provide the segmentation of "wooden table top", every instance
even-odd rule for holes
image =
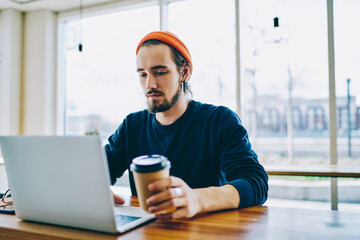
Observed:
[[[278,166],[271,165],[267,166],[264,166],[269,176],[270,175],[275,175],[298,176],[312,176],[335,177],[343,177],[360,178],[360,166],[349,166],[327,165],[317,165],[311,166],[313,165],[305,166]]]
[[[322,239],[330,240],[333,239],[360,239],[360,213],[351,213],[345,212],[274,207],[257,206],[238,210],[231,210],[205,214],[202,214],[192,219],[187,219],[168,221],[161,221],[157,220],[123,234],[113,235],[36,223],[26,222],[19,219],[15,215],[0,214],[0,239],[36,239],[40,240],[55,239],[132,239],[148,239],[155,240],[172,239],[219,239],[223,240],[234,239]],[[137,198],[133,197],[127,197],[127,204],[138,206]]]

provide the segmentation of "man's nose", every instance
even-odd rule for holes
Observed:
[[[149,74],[146,80],[146,89],[148,90],[152,89],[156,89],[157,87],[157,85],[155,77],[153,75]]]

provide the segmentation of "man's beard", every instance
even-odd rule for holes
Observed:
[[[150,103],[149,99],[147,102],[148,106],[148,110],[152,113],[164,112],[170,109],[176,104],[179,99],[181,93],[182,87],[181,81],[179,81],[179,86],[176,92],[172,98],[171,97],[171,101],[167,101],[169,100],[165,97],[162,103],[158,103],[160,102],[157,100],[152,100],[152,103]],[[164,95],[162,92],[158,91],[155,89],[151,89],[150,91],[145,94],[147,95],[153,93],[158,93]]]

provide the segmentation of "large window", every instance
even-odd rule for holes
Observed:
[[[240,34],[242,61],[242,115],[252,142],[261,162],[265,164],[286,165],[313,165],[330,164],[329,81],[327,15],[327,0],[280,1],[252,0],[241,0],[240,15],[241,23]],[[360,62],[359,47],[360,33],[354,23],[360,21],[357,13],[360,5],[354,1],[337,1],[334,6],[335,56],[338,152],[338,164],[359,165],[359,137],[357,125],[357,116],[359,107],[358,94],[360,73],[358,67]],[[329,178],[289,177],[270,177],[270,200],[273,204],[299,206],[307,206],[303,200],[308,200],[311,206],[329,208],[331,186]],[[339,201],[346,204],[339,205],[341,209],[359,209],[360,196],[351,192],[358,192],[360,185],[358,180],[346,180],[340,179],[338,183]],[[347,92],[348,78],[350,78],[350,97]],[[276,16],[278,20],[278,27],[273,23]]]
[[[135,9],[124,8],[119,12],[83,18],[81,28],[78,20],[71,19],[66,22],[65,41],[65,77],[58,80],[65,82],[65,122],[61,133],[78,135],[97,129],[105,139],[117,128],[127,114],[145,108],[145,98],[137,78],[135,49],[138,42],[146,33],[156,30],[170,30],[184,40],[190,51],[193,59],[194,71],[190,82],[194,100],[241,110],[242,121],[248,131],[253,146],[262,164],[291,165],[328,165],[335,158],[330,153],[330,141],[337,140],[338,165],[360,165],[360,67],[360,32],[355,24],[359,22],[360,1],[354,0],[334,0],[334,10],[327,4],[331,0],[279,0],[275,1],[259,0],[171,0],[150,2],[158,5],[145,7],[138,1]],[[270,201],[273,205],[305,206],[303,200],[310,200],[312,207],[329,209],[330,193],[335,188],[330,188],[330,181],[326,178],[290,178],[270,177]],[[345,203],[341,208],[360,209],[360,197],[354,194],[360,186],[359,181],[339,179],[339,201]],[[335,69],[336,89],[337,139],[332,138],[329,116],[330,103],[329,75]],[[335,68],[329,65],[327,12],[334,11],[335,53]],[[78,51],[79,38],[83,38],[83,52]],[[279,26],[274,26],[274,18],[278,19]],[[240,62],[236,62],[236,56],[240,56]],[[237,72],[237,65],[240,70],[240,78]],[[237,18],[241,24],[237,29]],[[149,0],[142,3],[149,5]]]
[[[65,135],[79,135],[96,130],[105,138],[114,132],[125,116],[131,112],[144,109],[146,107],[144,95],[140,86],[136,69],[136,61],[135,50],[138,42],[145,33],[159,29],[159,8],[155,6],[92,17],[83,19],[81,23],[77,20],[66,22],[66,72]],[[83,51],[79,53],[78,44],[82,38]],[[146,21],[139,21],[139,19],[146,19]]]
[[[263,163],[270,164],[329,164],[329,136],[328,127],[329,121],[328,88],[326,0],[284,1],[244,0],[241,7],[242,11],[241,32],[243,64],[242,93],[244,99],[242,109],[244,122],[247,127],[253,144]],[[279,20],[279,26],[275,28],[273,20],[276,16]]]

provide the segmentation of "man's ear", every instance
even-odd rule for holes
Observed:
[[[183,64],[185,65],[181,68],[183,68],[181,74],[182,72],[182,81],[188,81],[191,75],[190,68],[188,65],[189,64]]]

